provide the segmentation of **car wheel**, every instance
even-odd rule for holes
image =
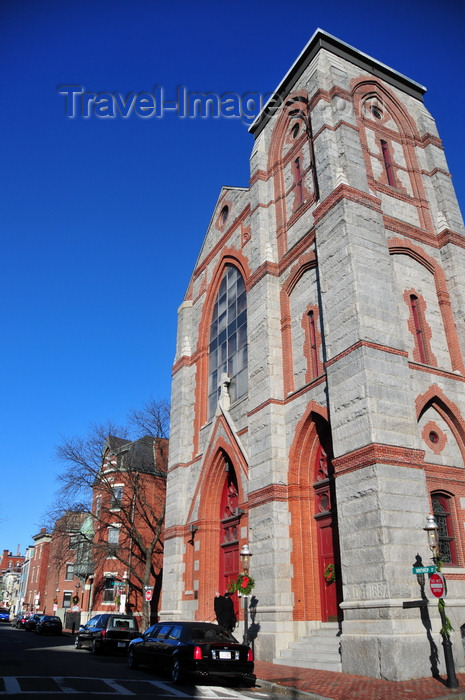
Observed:
[[[81,649],[82,646],[78,636],[75,637],[74,645],[76,649]]]
[[[127,660],[128,666],[131,669],[135,669],[138,667],[138,663],[136,659],[135,654],[133,649],[129,649]]]
[[[95,639],[92,641],[91,652],[92,654],[96,655],[100,653],[100,647],[97,643]]]
[[[179,658],[175,657],[172,662],[171,673],[171,679],[173,683],[180,683],[182,679],[183,675]]]

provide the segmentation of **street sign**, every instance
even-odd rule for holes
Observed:
[[[429,566],[421,567],[413,567],[412,569],[412,573],[416,575],[421,574],[426,574],[435,573],[437,568],[433,565]]]
[[[152,599],[152,590],[148,589],[145,593],[145,597],[146,601],[150,602]]]
[[[433,573],[430,578],[430,588],[431,592],[435,597],[440,598],[444,597],[445,593],[445,583],[442,574],[438,573]]]

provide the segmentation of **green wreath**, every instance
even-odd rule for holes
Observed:
[[[254,579],[250,576],[245,574],[239,574],[236,580],[230,583],[228,587],[228,592],[231,593],[237,592],[243,595],[249,595],[254,587],[255,583]]]
[[[79,598],[76,594],[74,597],[73,595],[72,601],[73,605],[77,605],[79,602]]]
[[[324,578],[326,583],[329,584],[334,582],[336,578],[335,569],[334,563],[330,563],[326,568],[324,571]]]

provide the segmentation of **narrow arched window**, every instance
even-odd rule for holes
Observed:
[[[444,494],[432,493],[432,503],[433,513],[439,528],[438,532],[439,538],[439,552],[442,563],[452,565],[457,564],[457,560],[455,540],[451,512],[451,498]]]
[[[310,346],[311,361],[312,367],[312,374],[313,378],[317,377],[319,372],[318,363],[318,356],[317,343],[314,311],[311,309],[308,313],[309,334]]]
[[[302,177],[301,160],[299,157],[294,160],[294,181],[296,189],[296,207],[300,207],[303,202],[303,186]]]
[[[395,187],[395,181],[392,162],[391,156],[388,144],[385,140],[381,140],[381,146],[383,159],[386,173],[387,179],[389,185]]]
[[[221,391],[221,387],[226,375],[230,399],[233,402],[246,394],[248,386],[247,373],[248,360],[247,353],[247,300],[245,286],[243,279],[236,267],[231,265],[226,267],[214,305],[210,330],[208,397],[208,415],[210,419],[214,414]]]
[[[425,339],[421,313],[418,302],[418,296],[411,294],[410,297],[410,303],[415,333],[416,344],[420,358],[420,362],[425,363],[427,362],[427,348]]]

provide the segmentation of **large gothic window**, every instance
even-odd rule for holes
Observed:
[[[209,360],[208,405],[209,419],[214,415],[221,390],[221,385],[224,380],[223,374],[227,375],[229,383],[229,392],[231,401],[235,401],[247,393],[247,302],[245,286],[242,276],[234,266],[228,266],[223,276],[214,306],[210,331]]]

